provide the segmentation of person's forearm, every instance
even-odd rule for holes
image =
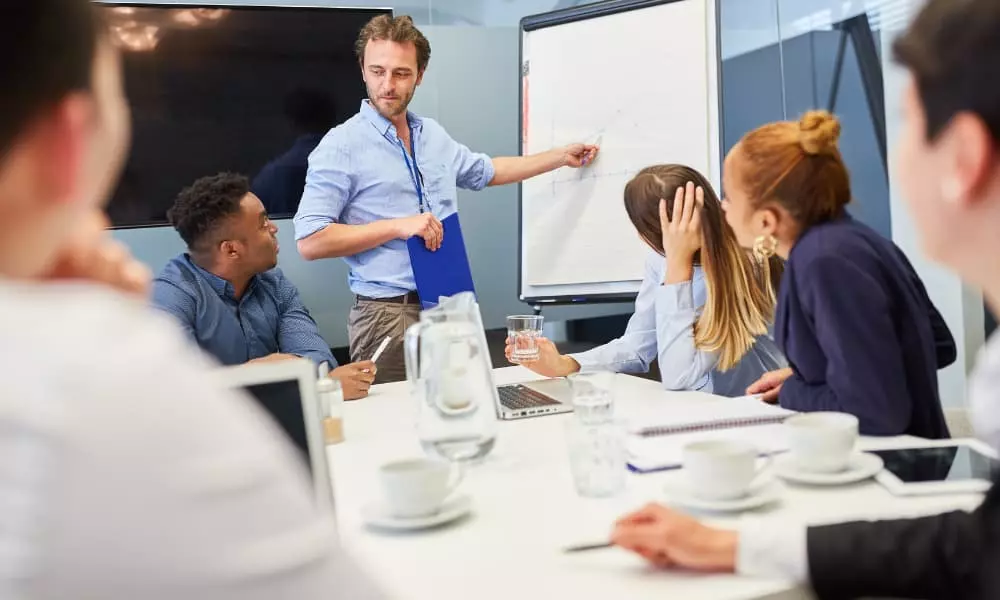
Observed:
[[[493,186],[519,182],[537,175],[548,172],[565,165],[565,152],[561,149],[553,149],[548,151],[527,156],[517,157],[496,157],[492,159],[495,175],[488,185]]]
[[[691,281],[693,278],[693,259],[689,257],[688,258],[672,259],[667,256],[665,275],[663,283],[667,285]]]
[[[739,575],[755,577],[784,578],[799,584],[808,583],[809,577],[806,524],[788,518],[747,516],[740,521],[737,534],[736,571]]]
[[[394,220],[382,220],[363,225],[347,225],[332,223],[320,230],[298,241],[297,246],[300,254],[307,260],[313,260],[325,258],[334,258],[354,255],[377,247],[400,236]]]
[[[247,364],[254,364],[276,362],[302,358],[299,356],[294,354],[280,353],[275,353],[247,361]]]
[[[562,370],[566,376],[579,372],[581,369],[580,363],[575,359],[573,357],[564,355],[559,358],[562,366]]]
[[[284,353],[290,356],[305,359],[317,365],[327,362],[331,369],[336,367],[336,360],[331,354],[329,349],[303,347],[289,350]]]
[[[631,333],[627,331],[624,335],[609,342],[586,351],[566,356],[573,359],[577,370],[593,371],[598,370],[608,370],[623,373],[645,373],[649,371],[649,366],[655,355],[655,331],[651,345],[643,336],[648,332]],[[651,356],[647,354],[644,349],[652,346]]]
[[[656,344],[662,385],[666,390],[704,390],[711,379],[711,373],[716,363],[716,354],[698,349],[695,344],[693,326],[697,319],[698,309],[694,300],[693,283],[681,282],[662,286],[657,290],[655,309]]]

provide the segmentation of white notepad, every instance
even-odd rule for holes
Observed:
[[[681,466],[683,447],[692,442],[713,439],[724,439],[745,441],[757,446],[763,455],[788,450],[781,423],[796,412],[764,403],[753,397],[714,399],[679,406],[672,403],[649,407],[645,410],[631,412],[627,417],[629,432],[627,447],[629,466],[633,471],[642,472],[673,468]]]

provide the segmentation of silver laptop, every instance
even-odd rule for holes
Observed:
[[[245,390],[271,416],[285,433],[302,458],[304,466],[311,474],[316,501],[322,509],[333,511],[334,502],[325,444],[323,440],[320,411],[316,389],[317,370],[310,360],[288,360],[279,362],[225,367],[217,370],[225,386]]]
[[[512,420],[561,413],[572,412],[571,393],[568,380],[564,378],[556,378],[530,382],[497,386],[498,396],[498,417],[504,420]]]

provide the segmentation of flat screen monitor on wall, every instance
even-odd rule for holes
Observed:
[[[132,109],[133,135],[131,151],[123,176],[107,210],[115,227],[166,225],[166,212],[180,190],[198,178],[225,170],[246,174],[273,217],[289,217],[295,212],[302,191],[308,154],[328,129],[353,115],[366,94],[353,46],[361,26],[377,14],[392,14],[389,9],[253,7],[102,2],[113,40],[122,50],[126,92]]]

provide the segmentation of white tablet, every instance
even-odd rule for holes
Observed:
[[[933,494],[984,493],[991,487],[993,475],[1000,466],[997,453],[990,447],[975,439],[951,439],[921,442],[912,446],[887,450],[870,451],[883,459],[885,467],[875,478],[894,495],[920,495]]]
[[[312,478],[317,502],[326,510],[333,510],[333,494],[325,446],[322,435],[320,411],[316,389],[317,369],[311,361],[302,359],[226,367],[216,370],[221,383],[226,386],[243,390],[251,397],[270,415],[296,448]]]

